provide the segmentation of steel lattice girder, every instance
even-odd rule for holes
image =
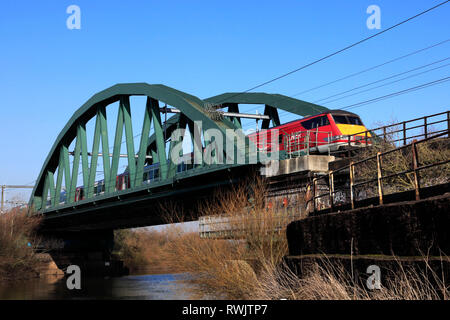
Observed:
[[[181,114],[171,118],[164,126],[172,131],[175,127],[180,127],[180,121],[184,121],[190,128],[193,121],[201,121],[203,130],[216,129],[223,134],[223,141],[234,144],[234,141],[227,141],[226,130],[230,129],[234,130],[240,128],[226,118],[213,120],[205,109],[205,102],[196,97],[163,85],[151,85],[144,83],[135,83],[131,84],[118,84],[96,94],[77,110],[57,137],[43,165],[30,199],[30,207],[34,206],[36,210],[46,209],[47,193],[50,192],[51,206],[58,205],[62,184],[62,177],[64,173],[67,192],[67,203],[73,203],[77,184],[80,156],[82,164],[82,176],[87,199],[92,197],[101,138],[105,186],[107,191],[113,192],[117,172],[121,141],[124,127],[127,145],[128,167],[132,188],[137,185],[145,163],[146,156],[150,151],[153,156],[157,156],[161,167],[162,176],[166,178],[172,168],[167,163],[164,137],[162,136],[164,128],[160,117],[159,102],[173,106],[180,110]],[[136,161],[131,127],[130,96],[147,96],[146,110],[143,121],[140,146]],[[106,107],[119,100],[119,108],[113,154],[111,164],[109,157],[109,145],[106,118]],[[86,134],[86,123],[96,116],[91,163],[89,167]],[[71,176],[68,146],[76,139],[73,164]],[[152,136],[148,137],[152,120],[154,125],[154,132]],[[58,168],[58,172],[55,187],[54,174]]]
[[[279,94],[257,93],[240,93],[226,93],[211,97],[204,100],[207,103],[214,105],[218,108],[223,107],[228,107],[230,112],[239,112],[238,104],[265,104],[265,109],[264,114],[270,116],[273,126],[280,125],[280,122],[277,109],[279,109],[295,114],[303,116],[312,115],[329,110],[325,107]],[[262,129],[267,129],[269,126],[269,120],[263,120]]]

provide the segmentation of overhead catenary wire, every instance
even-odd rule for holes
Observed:
[[[346,110],[353,109],[358,107],[390,98],[408,93],[436,85],[450,81],[450,76],[443,78],[426,83],[420,85],[395,92],[382,96],[363,101],[342,107],[340,109]]]
[[[386,61],[384,62],[370,67],[350,74],[314,87],[292,95],[290,97],[294,97],[299,95],[305,93],[321,88],[325,87],[332,84],[354,77],[387,65],[392,63],[428,50],[442,45],[450,42],[450,38],[428,46],[408,53]],[[279,111],[279,116],[285,115],[292,116],[295,115],[286,111]],[[249,110],[254,108],[253,106],[249,106],[242,110]],[[282,98],[278,101],[284,100],[286,98]]]
[[[237,93],[231,97],[227,97],[227,99],[230,99],[253,90],[261,87],[286,77],[292,74],[307,68],[332,57],[348,50],[356,46],[381,35],[400,26],[421,16],[446,4],[450,1],[450,0],[446,0],[434,6],[419,13],[385,29],[373,35],[360,40],[334,52],[307,64],[269,80],[248,89],[244,91]],[[224,100],[219,102],[216,104],[219,104],[226,101]]]
[[[400,60],[414,55],[427,50],[444,44],[450,41],[450,38],[445,40],[437,43],[415,51],[409,53],[393,59],[391,59],[382,63],[362,70],[348,75],[328,82],[324,84],[320,85],[314,87],[295,94],[291,95],[293,97],[316,90],[317,89],[322,88],[329,85],[345,80],[373,70]]]
[[[450,57],[442,59],[437,61],[418,67],[380,79],[363,85],[352,88],[330,96],[314,101],[314,103],[321,101],[350,92],[381,82],[409,73],[414,71],[419,70],[438,63],[446,61],[450,59]],[[449,66],[450,64],[445,64],[440,66],[426,70],[422,72],[416,73],[406,77],[377,86],[356,92],[356,93],[351,94],[324,102],[325,103],[330,103],[336,101],[366,92],[382,87],[403,81],[426,73]],[[289,114],[289,116],[294,115],[289,113],[286,111],[279,112],[279,116]]]
[[[363,88],[367,87],[371,85],[385,81],[414,71],[419,70],[424,68],[450,59],[450,58],[443,59],[436,62],[432,63],[403,72],[395,74],[391,76],[378,80],[359,86],[349,89],[322,99],[318,100],[319,101],[329,100],[330,98],[339,96],[343,94],[347,93]],[[348,97],[364,92],[402,81],[410,78],[436,70],[443,68],[450,64],[445,64],[440,66],[433,68],[417,73],[413,74],[409,76],[374,87],[364,90],[358,92],[353,94],[344,96],[339,98],[323,102],[328,103],[342,99]],[[313,102],[316,103],[317,101]]]
[[[329,103],[334,102],[340,100],[353,96],[370,91],[376,89],[389,85],[403,81],[432,71],[446,67],[450,66],[450,63],[444,65],[433,68],[428,70],[413,74],[409,76],[393,81],[377,86],[363,90],[359,91],[355,93],[351,94],[338,98],[328,101],[326,102]]]
[[[325,87],[332,84],[357,76],[376,69],[406,58],[428,50],[442,45],[448,43],[450,39],[445,40],[441,41],[428,46],[408,53],[395,58],[365,69],[358,71],[337,79],[330,81],[318,86],[297,93],[290,96],[292,97],[321,88]],[[288,117],[294,116],[296,115],[287,111],[278,111],[279,117],[288,115]],[[254,106],[248,106],[245,110],[252,109]],[[282,98],[278,101],[284,100],[286,98]],[[334,101],[341,99],[331,100]],[[409,71],[414,71],[413,69]],[[244,127],[251,126],[249,125]]]

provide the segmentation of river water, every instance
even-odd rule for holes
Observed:
[[[71,290],[67,289],[66,280],[62,278],[49,277],[18,282],[4,283],[0,283],[0,300],[12,300],[10,299],[27,300],[36,299],[43,300],[66,299],[72,300],[75,299],[113,299],[168,300],[189,299],[189,295],[187,291],[189,285],[182,281],[189,276],[186,274],[162,274],[152,275],[139,274],[127,276],[110,278],[92,278],[82,279],[81,284],[81,290]]]

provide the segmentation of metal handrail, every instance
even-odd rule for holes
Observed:
[[[330,171],[328,175],[329,183],[329,188],[328,192],[320,195],[316,195],[317,185],[317,181],[327,178],[326,176],[313,178],[313,197],[306,202],[307,206],[312,200],[313,204],[313,210],[316,211],[316,200],[326,196],[330,197],[330,206],[333,211],[334,208],[334,198],[335,192],[334,175],[345,170],[349,170],[350,185],[349,188],[351,200],[351,206],[353,210],[355,208],[354,189],[355,187],[377,181],[377,185],[379,200],[379,204],[383,204],[383,200],[384,194],[382,186],[382,180],[413,172],[414,178],[414,188],[416,200],[420,200],[420,179],[418,173],[419,171],[448,163],[450,163],[450,159],[420,166],[417,151],[417,145],[446,135],[450,135],[450,129],[419,141],[413,141],[412,143],[390,150],[379,152],[377,154],[355,162],[352,161],[349,165],[344,166],[338,169]],[[391,174],[382,176],[382,157],[388,154],[412,147],[412,168]],[[374,159],[376,159],[377,167],[377,178],[368,179],[355,183],[354,170],[355,166]]]
[[[292,155],[298,152],[305,152],[309,155],[311,150],[319,147],[320,146],[326,145],[331,143],[332,131],[319,131],[318,128],[316,130],[296,131],[291,133],[287,133],[283,134],[284,140],[284,147],[288,155]],[[327,141],[325,142],[318,140],[318,134],[327,134]],[[311,141],[311,132],[315,134],[315,141]],[[292,140],[291,137],[296,137]]]
[[[446,111],[440,113],[429,115],[422,117],[404,121],[395,124],[383,126],[376,128],[356,133],[349,135],[348,139],[350,142],[350,137],[365,135],[368,139],[368,132],[372,135],[376,131],[381,130],[384,132],[380,135],[386,139],[386,136],[401,132],[403,133],[403,137],[399,139],[390,142],[397,142],[403,140],[403,145],[407,145],[407,140],[410,139],[423,136],[427,138],[429,133],[430,134],[442,131],[443,130],[435,131],[429,131],[429,126],[442,123],[447,123],[447,131],[450,130],[450,111]],[[412,136],[407,137],[407,131],[419,128],[424,128],[424,133],[420,135]],[[446,119],[444,119],[432,122],[430,122],[427,120],[435,117],[445,115],[447,115]],[[407,127],[406,124],[418,121],[422,120],[423,124],[411,127]],[[387,132],[387,129],[398,126],[402,126],[402,128],[398,130]]]

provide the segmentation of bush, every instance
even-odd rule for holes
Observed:
[[[23,278],[35,273],[35,268],[39,262],[36,256],[34,249],[38,245],[39,241],[35,234],[35,232],[41,221],[41,218],[37,216],[28,216],[26,210],[22,209],[13,209],[1,215],[0,216],[0,277],[10,279]]]

